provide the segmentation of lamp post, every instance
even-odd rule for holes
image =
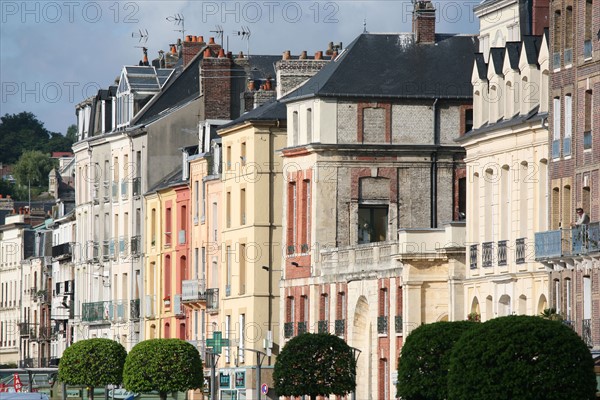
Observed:
[[[261,399],[261,365],[267,355],[264,352],[257,350],[246,348],[242,349],[244,350],[256,353],[257,358],[256,369],[257,367],[256,383],[257,399]]]
[[[352,400],[356,400],[356,374],[358,359],[360,355],[361,351],[360,349],[353,347],[351,347],[352,354],[355,361],[355,367],[353,372],[354,376],[355,384],[355,388],[352,394]]]
[[[216,399],[216,365],[220,356],[221,355],[213,352],[208,352],[207,350],[206,354],[208,359],[210,363],[211,374],[210,399],[212,400]]]

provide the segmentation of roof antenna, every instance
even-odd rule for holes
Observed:
[[[249,45],[251,33],[249,27],[245,27],[243,26],[242,25],[241,30],[235,31],[232,33],[236,34],[241,37],[242,40],[247,40],[247,55],[249,58],[250,54]]]
[[[218,25],[214,28],[216,29],[209,32],[215,33],[217,37],[221,39],[221,46],[223,49],[223,34],[224,32],[222,26]]]
[[[139,31],[137,32],[132,32],[132,38],[139,38],[139,43],[146,43],[148,40],[149,35],[147,30],[145,29],[139,29]]]
[[[165,19],[170,22],[172,22],[176,25],[181,25],[181,29],[178,29],[174,31],[181,32],[182,36],[182,41],[186,40],[185,39],[184,18],[185,17],[181,14],[178,13],[168,17]]]
[[[363,33],[367,33],[367,26],[366,17],[363,22]]]

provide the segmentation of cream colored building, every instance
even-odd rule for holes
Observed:
[[[220,386],[221,396],[236,393],[239,398],[257,399],[255,369],[257,356],[255,350],[266,354],[262,368],[273,366],[279,345],[279,297],[277,287],[281,273],[281,228],[283,187],[281,162],[275,151],[284,147],[286,142],[285,106],[275,101],[253,110],[218,130],[222,142],[223,160],[221,198],[221,265],[219,273],[220,293],[219,329],[231,345],[224,348],[218,365],[221,376],[231,376],[229,387]],[[272,382],[264,369],[260,380],[267,383]]]
[[[505,46],[492,48],[487,56],[479,53],[475,62],[472,79],[474,90],[474,129],[458,140],[466,149],[467,179],[467,268],[464,286],[464,314],[477,313],[483,321],[496,317],[514,314],[539,315],[548,305],[548,274],[543,264],[534,261],[534,232],[546,230],[548,217],[548,133],[547,128],[548,106],[548,31],[542,36],[525,36],[520,42],[508,42]],[[504,14],[504,8],[493,12]]]

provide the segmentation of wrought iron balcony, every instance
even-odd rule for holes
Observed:
[[[140,299],[132,299],[134,300],[130,300],[130,319],[139,319],[140,317]]]
[[[185,314],[182,305],[182,295],[180,294],[176,294],[173,298],[173,312],[175,316],[184,316]]]
[[[334,327],[335,335],[340,336],[344,335],[345,331],[345,320],[343,319],[339,320],[335,320],[335,325]]]
[[[206,288],[206,284],[204,278],[199,280],[184,280],[182,283],[182,301],[206,301],[207,297]]]
[[[305,333],[307,333],[307,325],[308,325],[306,321],[302,321],[297,323],[298,328],[297,326],[298,335]]]
[[[521,264],[525,263],[526,255],[526,243],[525,238],[520,238],[516,239],[516,264]]]
[[[285,322],[284,325],[284,337],[286,338],[290,338],[294,336],[294,322]]]
[[[29,326],[31,324],[27,323],[19,323],[19,332],[20,336],[29,336],[30,333]]]
[[[135,235],[137,236],[132,236],[130,240],[130,252],[132,256],[136,256],[141,255],[141,236],[139,235]]]
[[[395,333],[399,334],[403,333],[403,318],[401,315],[397,315],[396,317],[395,315]]]
[[[498,266],[506,266],[507,264],[507,240],[500,240],[502,241],[498,241],[498,248],[497,252],[498,258]]]
[[[318,323],[318,333],[328,333],[329,331],[328,320],[319,320]]]
[[[207,301],[207,305],[206,307],[208,312],[218,312],[219,308],[219,289],[217,288],[209,288],[206,292]]]
[[[470,262],[470,269],[477,269],[478,246],[478,245],[474,244],[470,246],[469,258]]]
[[[377,319],[377,328],[378,334],[388,335],[388,316],[378,316]]]
[[[487,268],[492,267],[493,257],[493,242],[485,242],[483,243],[482,244],[482,267]]]
[[[97,302],[85,303],[82,304],[82,321],[87,322],[108,322],[112,317],[112,308],[110,302],[106,301]]]
[[[69,243],[64,243],[52,247],[52,257],[71,257],[72,255],[72,251],[71,244]]]

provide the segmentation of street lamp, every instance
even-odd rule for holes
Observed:
[[[357,366],[359,355],[360,357],[361,350],[357,348],[353,347],[351,347],[352,354],[355,361],[355,367],[353,373],[354,373],[355,387],[355,388],[352,395],[352,400],[356,400],[356,372],[358,365]]]
[[[209,362],[210,363],[211,375],[210,399],[212,400],[216,399],[216,365],[220,357],[220,354],[214,352],[210,352],[206,351],[206,355]]]

